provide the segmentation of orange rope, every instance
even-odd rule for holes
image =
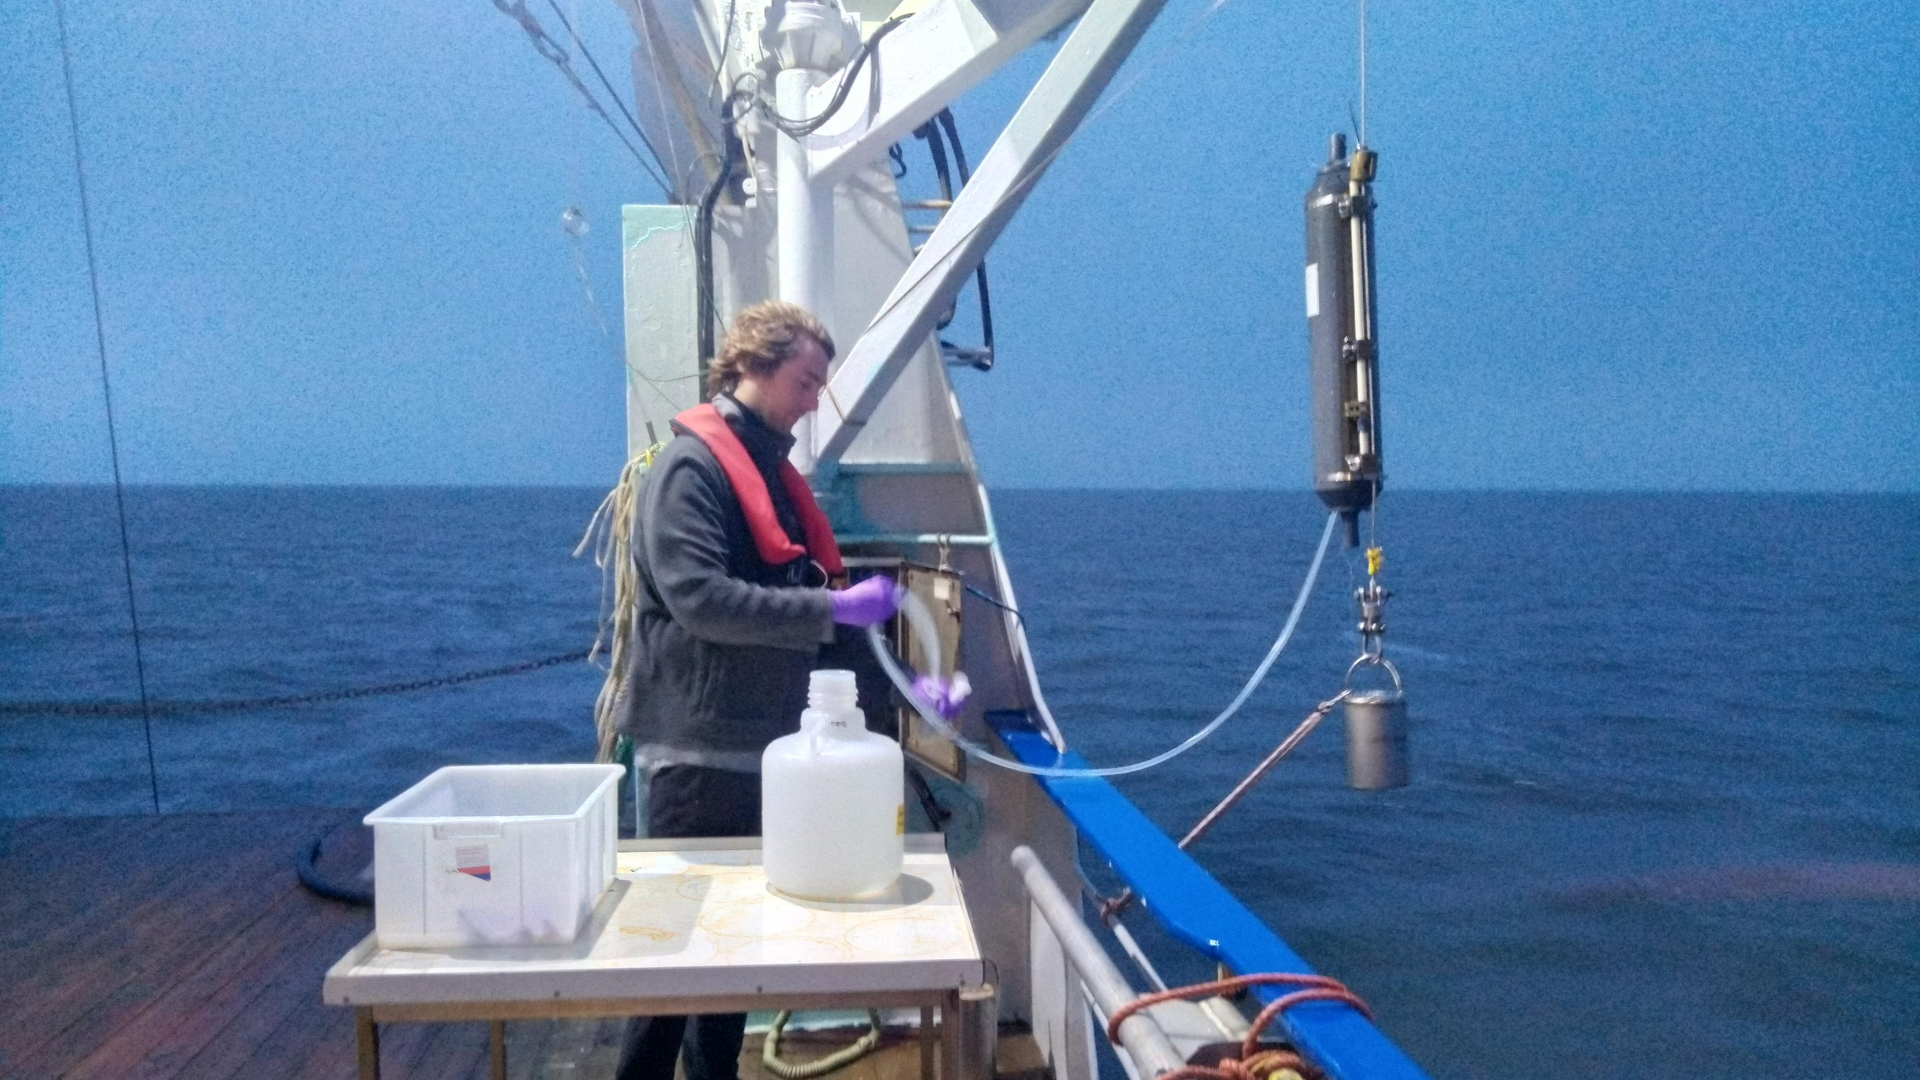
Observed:
[[[1254,986],[1279,985],[1302,987],[1269,1003],[1254,1019],[1242,1044],[1240,1059],[1224,1058],[1215,1066],[1188,1065],[1163,1075],[1159,1080],[1260,1080],[1281,1069],[1301,1070],[1307,1063],[1292,1051],[1260,1047],[1259,1038],[1267,1026],[1286,1009],[1308,1001],[1337,1001],[1348,1004],[1372,1020],[1369,1006],[1341,982],[1326,976],[1288,973],[1267,973],[1232,977],[1143,995],[1116,1010],[1109,1019],[1106,1032],[1111,1042],[1118,1045],[1120,1025],[1135,1013],[1170,1000],[1195,1000],[1206,997],[1235,993]]]

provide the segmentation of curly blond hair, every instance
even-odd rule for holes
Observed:
[[[710,394],[734,390],[744,375],[766,376],[778,369],[795,350],[803,336],[816,342],[831,362],[836,350],[830,334],[820,320],[798,305],[770,299],[745,308],[736,315],[718,355],[708,368],[708,390]]]

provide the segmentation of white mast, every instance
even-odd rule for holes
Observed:
[[[859,43],[857,26],[835,3],[810,0],[789,0],[769,10],[778,16],[772,30],[779,67],[774,78],[778,149],[776,158],[778,265],[779,297],[804,308],[831,324],[836,310],[834,285],[835,261],[834,181],[815,174],[804,142],[811,117],[809,94],[835,78]],[[795,426],[794,464],[804,473],[811,473],[814,464],[813,417],[807,416]]]

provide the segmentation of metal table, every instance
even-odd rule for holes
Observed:
[[[505,1077],[504,1022],[508,1020],[742,1012],[768,1009],[921,1008],[921,1073],[932,1080],[935,1051],[933,1012],[940,1010],[938,1053],[942,1080],[958,1080],[960,992],[982,982],[982,962],[959,886],[938,835],[908,836],[903,876],[888,893],[854,902],[816,904],[772,893],[761,868],[758,838],[622,841],[616,879],[576,942],[567,945],[497,946],[428,950],[380,949],[371,934],[328,970],[323,986],[324,1002],[356,1009],[360,1077],[371,1080],[379,1076],[378,1024],[395,1022],[488,1020],[492,1027],[492,1076]]]

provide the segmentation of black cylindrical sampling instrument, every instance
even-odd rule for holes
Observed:
[[[1330,155],[1305,198],[1305,298],[1309,326],[1315,489],[1329,508],[1342,513],[1348,547],[1358,546],[1358,514],[1371,508],[1383,480],[1380,434],[1371,186],[1378,158],[1363,144],[1348,159],[1344,135],[1334,134],[1330,142]]]

